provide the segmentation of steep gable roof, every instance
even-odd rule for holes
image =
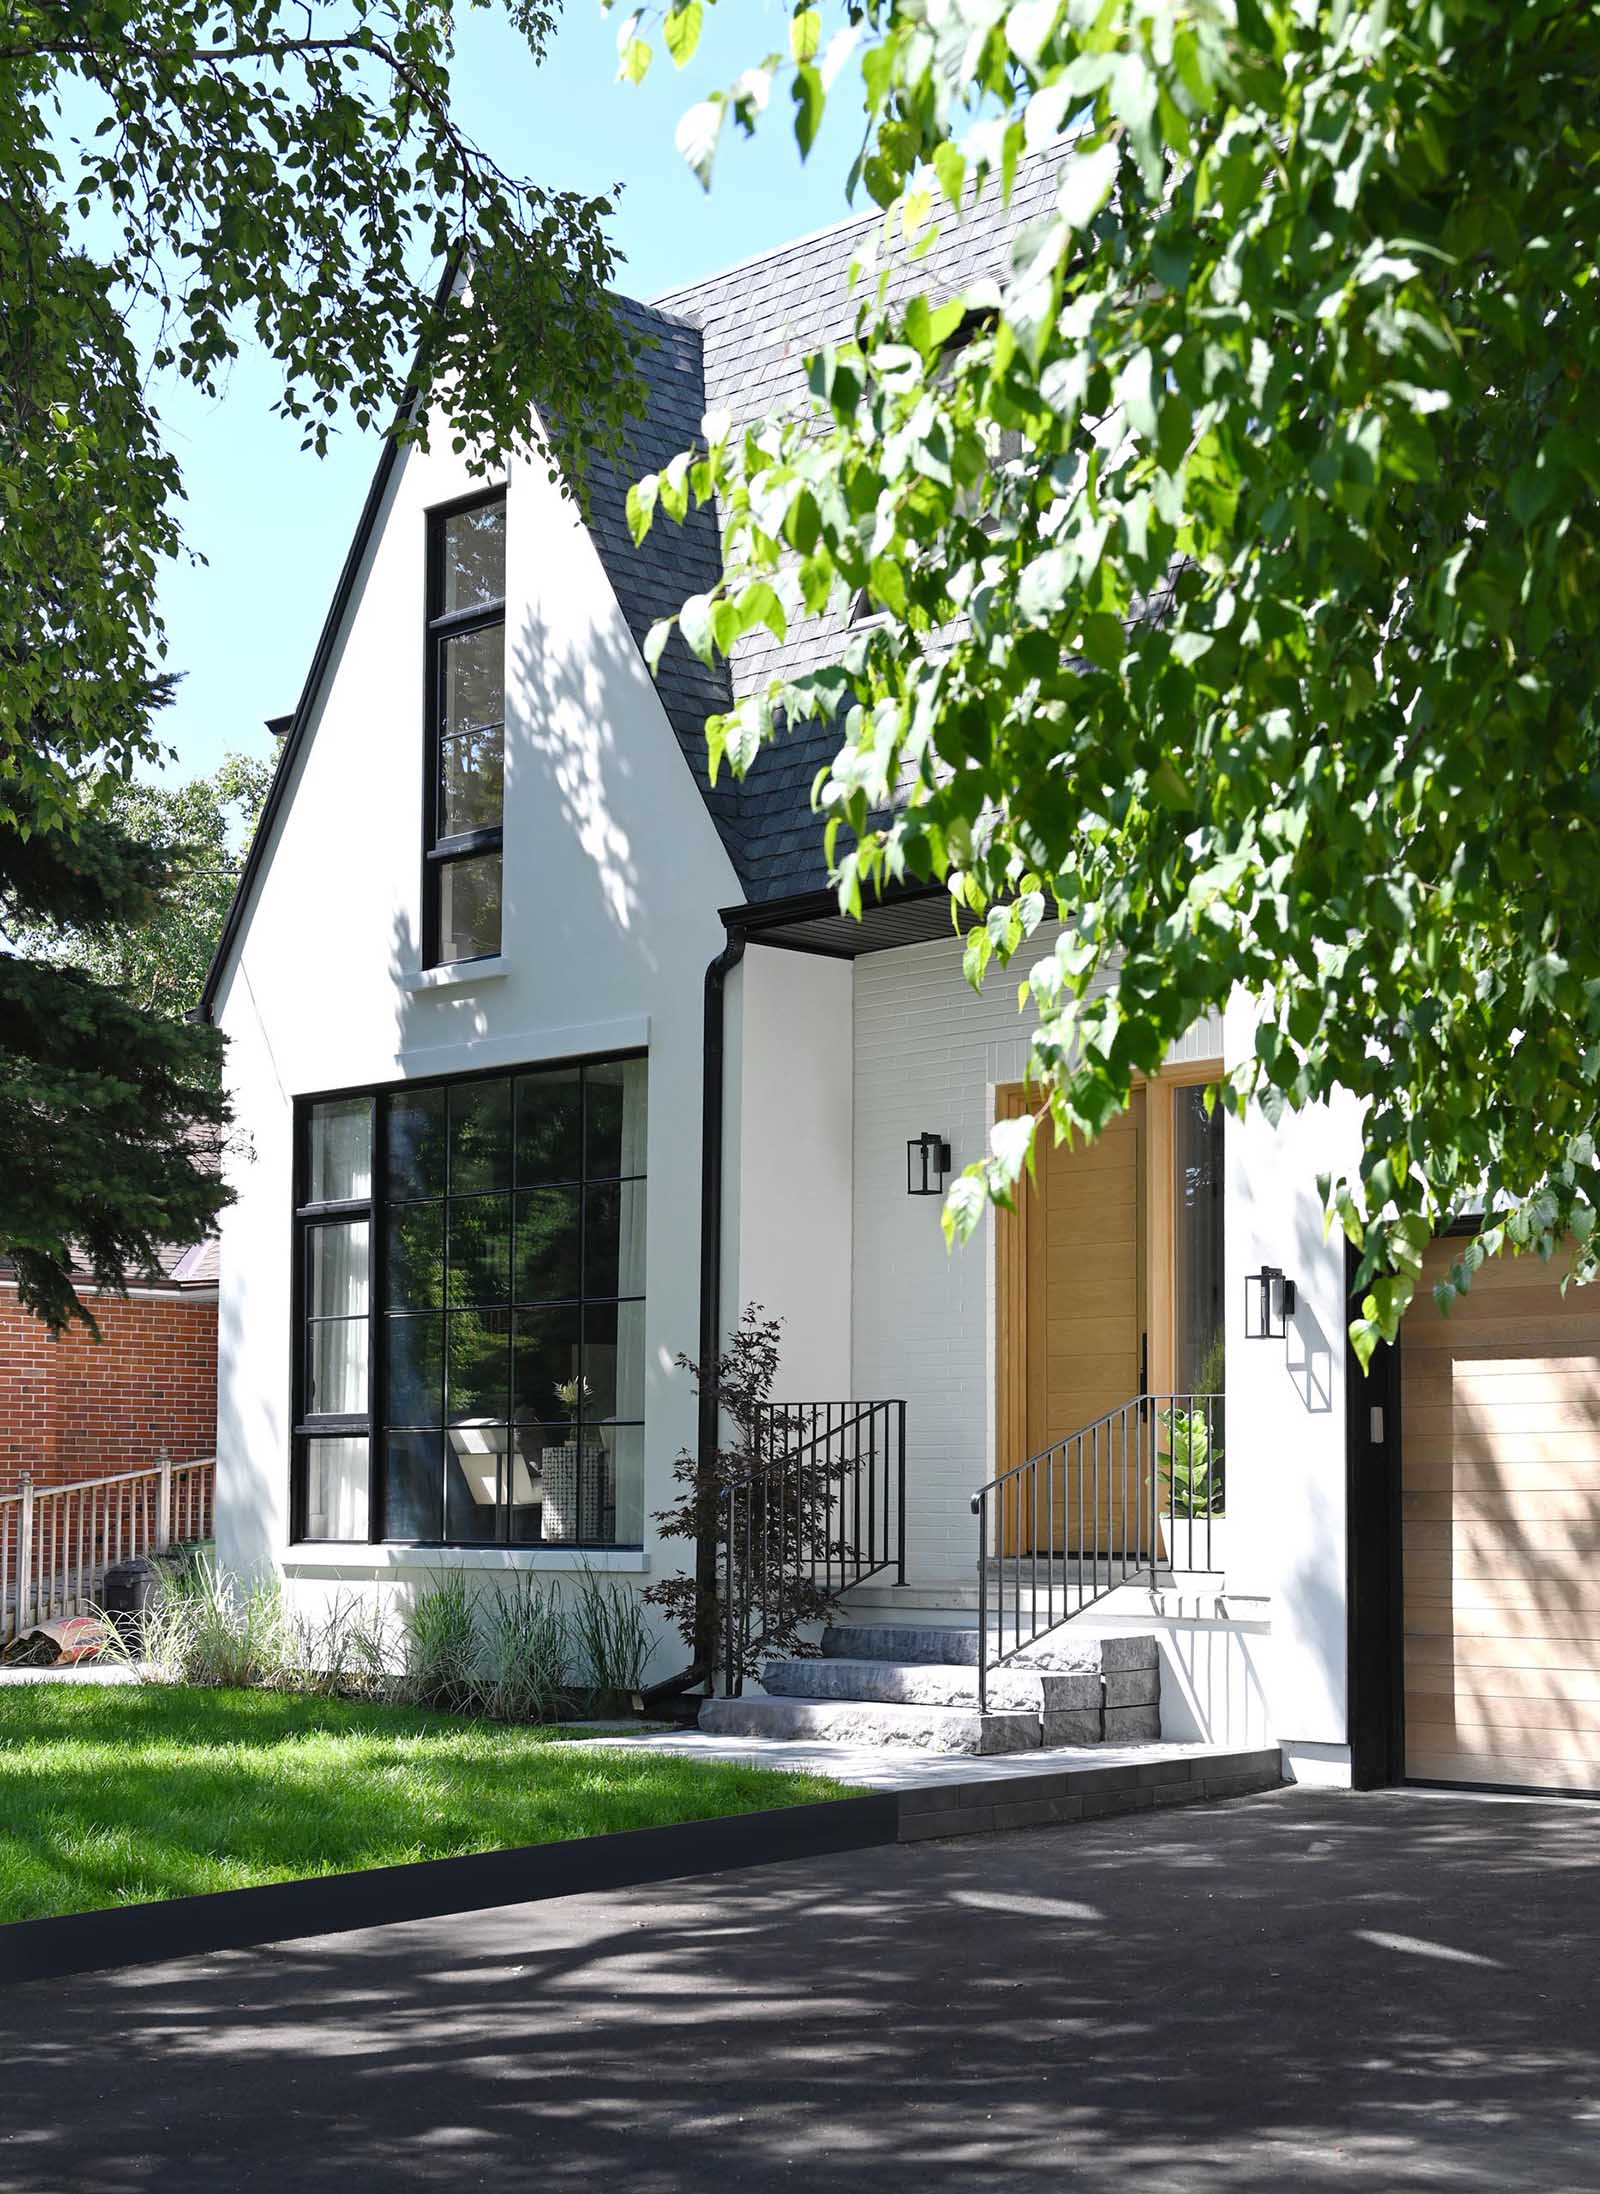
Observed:
[[[721,569],[716,514],[698,510],[683,528],[663,522],[635,549],[625,519],[627,486],[694,442],[706,410],[726,410],[740,424],[776,411],[804,412],[809,404],[804,365],[807,354],[853,333],[857,303],[845,281],[850,259],[883,220],[874,210],[646,302],[619,298],[618,307],[647,342],[637,362],[648,393],[643,416],[630,422],[621,454],[592,461],[588,527],[625,621],[641,649],[652,622],[713,585]],[[771,902],[826,886],[822,822],[811,806],[812,784],[839,747],[837,726],[805,726],[763,751],[744,780],[710,785],[704,734],[705,719],[775,676],[793,676],[836,658],[848,627],[847,607],[799,622],[781,644],[762,629],[741,642],[732,662],[708,670],[674,634],[658,666],[655,683],[674,734],[750,902]],[[992,181],[957,223],[947,217],[931,247],[916,255],[902,245],[888,254],[888,295],[895,300],[920,290],[946,296],[1004,272],[1017,231],[1048,208],[1054,196],[1060,154],[1048,149],[1021,163],[1010,202],[1004,206]],[[362,512],[294,715],[270,721],[284,732],[276,769],[205,983],[197,1018],[209,1018],[398,461],[399,444],[386,434]]]
[[[640,643],[650,622],[714,583],[720,568],[712,514],[698,511],[685,529],[659,520],[640,550],[634,551],[621,508],[629,479],[654,469],[695,440],[704,410],[727,410],[737,425],[775,412],[801,415],[810,408],[804,359],[819,348],[853,334],[858,301],[846,282],[849,260],[883,223],[875,210],[632,308],[659,344],[639,361],[651,396],[624,460],[596,493],[592,529],[613,588]],[[761,903],[826,885],[821,820],[812,807],[812,787],[839,747],[836,725],[806,725],[765,749],[734,793],[707,798],[749,900]],[[714,681],[674,636],[656,682],[682,748],[705,788],[705,718],[773,678],[798,675],[837,658],[848,630],[848,606],[799,622],[781,643],[763,628],[747,636]],[[1057,184],[1059,154],[1046,151],[1023,163],[1008,206],[992,184],[918,256],[903,246],[887,257],[891,301],[921,290],[946,297],[1005,271],[1016,232],[1051,206]]]

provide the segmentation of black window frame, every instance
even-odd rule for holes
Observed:
[[[509,520],[508,494],[504,483],[432,508],[426,513],[425,604],[425,719],[422,824],[422,966],[471,966],[476,961],[500,956],[504,940],[504,811],[498,824],[446,836],[440,832],[445,669],[449,642],[497,625],[504,634],[507,619],[503,572],[500,600],[453,612],[443,609],[445,571],[443,549],[446,526],[452,519],[499,504]],[[502,931],[494,952],[441,961],[441,908],[446,870],[455,864],[491,852],[500,859]],[[504,766],[504,685],[502,668],[502,773]]]
[[[461,1073],[414,1077],[311,1093],[294,1100],[291,1248],[290,1476],[290,1543],[294,1546],[358,1549],[367,1546],[524,1555],[641,1552],[641,1538],[523,1540],[510,1536],[511,1503],[498,1503],[499,1530],[494,1538],[398,1537],[383,1534],[387,1433],[387,1300],[383,1277],[388,1270],[390,1207],[414,1200],[388,1196],[387,1100],[400,1095],[506,1082],[514,1095],[519,1077],[572,1069],[583,1077],[578,1230],[579,1283],[573,1302],[583,1334],[588,1308],[648,1301],[647,1294],[590,1297],[587,1291],[587,1191],[637,1181],[644,1186],[647,1242],[650,1168],[635,1174],[589,1174],[587,1078],[590,1069],[633,1062],[645,1066],[648,1105],[648,1050],[638,1046],[572,1056],[534,1059]],[[317,1225],[364,1219],[368,1228],[367,1317],[367,1407],[364,1414],[309,1413],[306,1408],[310,1360],[310,1237]],[[307,1533],[310,1442],[320,1438],[365,1438],[367,1445],[367,1532],[362,1539],[317,1539]],[[365,1100],[370,1128],[369,1193],[365,1199],[311,1199],[312,1116],[318,1106]],[[620,1428],[646,1427],[648,1419],[608,1419]],[[525,1193],[513,1174],[508,1197]],[[450,1196],[441,1196],[447,1233]],[[512,1301],[505,1306],[512,1317],[523,1306]],[[448,1415],[439,1431],[448,1439]]]

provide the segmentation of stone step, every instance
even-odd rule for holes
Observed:
[[[975,1666],[928,1663],[902,1663],[834,1658],[777,1659],[768,1663],[761,1679],[767,1694],[801,1698],[873,1701],[895,1704],[977,1708],[979,1680]],[[1093,1671],[1056,1672],[1006,1665],[990,1672],[987,1701],[991,1711],[1099,1713],[1103,1700],[1103,1680]],[[1143,1696],[1136,1702],[1119,1697],[1118,1704],[1147,1702]]]
[[[889,1663],[900,1666],[929,1664],[975,1668],[980,1654],[977,1629],[924,1625],[884,1625],[847,1623],[828,1625],[822,1636],[823,1658]],[[1159,1649],[1154,1634],[1091,1631],[1069,1622],[1023,1648],[1007,1666],[1060,1673],[1087,1672],[1106,1675],[1159,1666]]]
[[[752,1696],[704,1701],[699,1712],[699,1729],[713,1735],[832,1743],[869,1747],[910,1747],[929,1752],[981,1755],[1016,1752],[1036,1748],[1041,1744],[1041,1716],[1037,1710],[977,1712],[975,1708],[909,1705],[874,1701]]]

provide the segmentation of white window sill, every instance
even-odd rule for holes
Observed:
[[[639,1548],[585,1549],[557,1546],[451,1548],[319,1543],[292,1546],[278,1550],[277,1562],[288,1575],[338,1573],[344,1576],[427,1575],[449,1570],[512,1572],[527,1570],[570,1572],[649,1573],[650,1556]]]
[[[502,956],[492,956],[406,972],[400,976],[400,989],[413,993],[469,988],[502,979],[509,973],[510,962]]]

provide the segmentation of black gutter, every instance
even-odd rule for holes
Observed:
[[[722,1246],[725,1136],[726,978],[742,963],[748,942],[805,920],[839,915],[837,893],[826,889],[759,904],[743,904],[719,910],[728,936],[722,950],[708,963],[703,981],[702,1164],[700,1227],[699,1377],[697,1451],[702,1486],[715,1484],[713,1461],[719,1442],[719,1404],[714,1370],[722,1347]],[[719,1651],[715,1615],[718,1580],[717,1556],[720,1516],[709,1504],[696,1535],[697,1624],[690,1668],[653,1691],[655,1698],[711,1679]],[[910,886],[884,893],[884,902],[942,894],[942,886]]]
[[[725,1131],[726,979],[744,958],[746,938],[735,924],[725,912],[729,935],[721,951],[709,963],[704,974],[702,1095],[702,1178],[701,1201],[698,1430],[697,1451],[702,1486],[716,1484],[712,1459],[719,1444],[719,1402],[715,1369],[721,1350],[722,1227]],[[718,1650],[716,1621],[718,1513],[708,1504],[696,1535],[697,1618],[690,1681],[709,1681]]]

